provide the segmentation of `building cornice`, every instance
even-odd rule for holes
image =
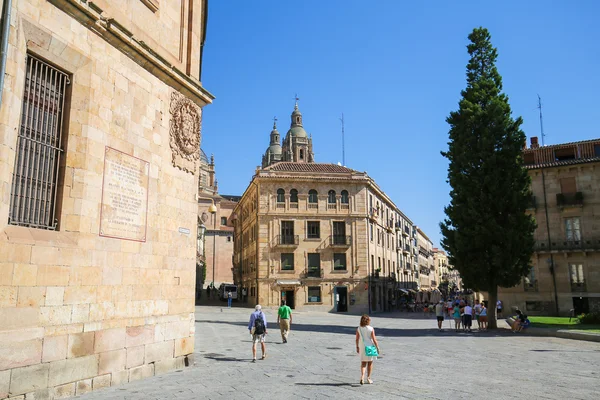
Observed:
[[[151,48],[143,41],[137,38],[119,22],[108,15],[92,1],[78,0],[47,0],[52,4],[66,13],[121,51],[138,64],[176,90],[180,92],[200,106],[210,104],[215,97],[203,87],[200,82],[177,68]]]

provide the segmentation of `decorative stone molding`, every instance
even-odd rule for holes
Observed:
[[[147,6],[152,12],[154,12],[158,11],[159,5],[159,1],[157,0],[141,0],[141,2]]]
[[[195,78],[186,74],[160,55],[121,24],[101,9],[95,2],[86,0],[46,0],[66,13],[97,34],[168,85],[190,97],[195,103],[201,106],[211,103],[214,98],[212,94],[202,87],[201,83]]]
[[[193,102],[181,94],[176,92],[171,92],[170,112],[171,116],[170,123],[170,139],[169,141],[172,152],[172,161],[174,166],[195,175],[199,158],[199,151],[201,139],[201,116],[202,110]]]

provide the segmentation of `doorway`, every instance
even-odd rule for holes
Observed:
[[[281,295],[281,299],[282,301],[286,301],[286,305],[290,307],[291,309],[295,309],[295,305],[294,298],[295,298],[294,294],[294,290],[282,290]]]
[[[336,288],[336,305],[337,303],[336,311],[339,312],[347,312],[348,310],[347,295],[347,287],[343,286],[339,286],[337,287]]]
[[[588,298],[586,297],[573,297],[573,302],[574,314],[575,316],[579,315],[583,313],[589,313],[589,305]]]

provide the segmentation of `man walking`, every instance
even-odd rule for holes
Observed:
[[[253,341],[252,350],[253,358],[252,362],[256,362],[256,345],[259,341],[261,344],[262,355],[261,359],[266,359],[266,352],[265,337],[267,333],[267,322],[265,314],[261,311],[261,305],[255,305],[255,311],[251,314],[249,323],[248,328],[252,337],[252,343]]]
[[[441,333],[442,329],[443,331],[442,326],[444,318],[444,304],[443,300],[440,299],[438,303],[435,307],[435,311],[437,319],[437,322],[438,328]]]
[[[228,304],[228,308],[231,308],[232,302],[232,295],[231,291],[229,291],[227,292]]]
[[[277,321],[280,328],[283,343],[287,343],[287,339],[290,328],[292,322],[292,318],[291,307],[287,306],[285,300],[282,300],[282,304],[278,310],[278,317]]]

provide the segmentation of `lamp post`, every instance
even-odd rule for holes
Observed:
[[[208,210],[212,215],[213,217],[213,250],[212,271],[212,288],[214,288],[215,272],[216,249],[216,218],[217,208],[213,201],[212,203]]]

